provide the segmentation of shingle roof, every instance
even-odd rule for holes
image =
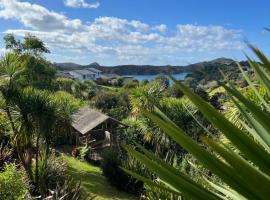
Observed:
[[[99,70],[94,68],[89,68],[85,69],[91,71],[95,73],[101,72],[103,72]]]
[[[89,70],[84,69],[82,70],[73,70],[73,72],[83,75],[92,74],[97,74],[95,73],[94,72]]]
[[[105,121],[110,118],[110,117],[95,110],[88,108],[87,109],[86,107],[81,109],[74,115],[73,116],[73,120],[72,127],[74,128],[82,134],[85,134],[97,126]]]

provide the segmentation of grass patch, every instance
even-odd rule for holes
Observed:
[[[64,155],[63,157],[66,162],[67,162],[68,168],[68,174],[74,178],[76,180],[81,181],[81,184],[83,192],[85,196],[95,195],[97,200],[112,200],[137,199],[134,196],[118,190],[110,184],[102,174],[102,172],[100,168],[87,163],[82,161],[80,161],[72,157]]]

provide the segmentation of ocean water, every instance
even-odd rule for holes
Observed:
[[[134,81],[135,79],[138,80],[140,83],[142,80],[146,80],[150,81],[156,78],[159,75],[130,75],[134,77]],[[177,80],[184,80],[185,78],[189,73],[180,73],[178,74],[173,74],[172,76]],[[170,79],[170,83],[171,85],[171,81]]]

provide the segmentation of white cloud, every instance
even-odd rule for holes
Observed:
[[[159,24],[161,25],[157,25],[153,27],[153,30],[157,30],[163,33],[165,33],[167,30],[167,26],[164,24]]]
[[[64,4],[68,7],[79,8],[97,8],[101,5],[100,4],[99,2],[92,3],[88,3],[84,1],[86,0],[64,0]]]
[[[0,0],[0,18],[7,19],[15,19],[22,23],[26,27],[28,27],[37,30],[44,30],[70,32],[84,30],[86,25],[83,25],[80,19],[74,19],[72,20],[63,15],[49,10],[39,5],[35,4],[31,4],[27,2],[22,2],[15,0]]]
[[[4,53],[5,55],[6,49],[2,48],[0,48],[0,49],[0,55],[1,57]]]
[[[114,59],[117,63],[126,62],[163,62],[171,60],[178,57],[185,56],[189,57],[195,53],[211,53],[242,49],[243,45],[241,35],[241,31],[232,29],[227,29],[221,26],[203,26],[188,24],[178,24],[174,29],[170,29],[164,24],[149,24],[136,20],[130,20],[113,17],[99,17],[90,22],[83,22],[79,19],[70,19],[63,14],[57,13],[39,5],[15,0],[0,0],[0,19],[14,19],[20,22],[24,27],[23,29],[6,30],[6,32],[11,32],[21,37],[26,33],[31,33],[39,37],[46,42],[52,51],[61,51],[63,55],[72,52],[75,57],[81,57],[77,55],[86,55],[91,54],[92,57],[99,58]]]

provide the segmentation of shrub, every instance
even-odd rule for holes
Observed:
[[[145,184],[145,190],[141,196],[141,199],[151,200],[155,199],[159,199],[159,200],[163,199],[170,200],[176,200],[181,199],[181,196],[178,196],[171,193],[165,190],[163,190],[159,188],[148,185]],[[158,180],[154,180],[154,182],[162,187],[166,185],[161,182],[161,181],[157,179]]]
[[[129,82],[124,85],[124,89],[133,89],[137,87],[138,87],[139,84],[136,82],[131,81]]]
[[[17,170],[15,164],[8,164],[4,166],[4,171],[0,173],[0,197],[1,199],[12,200],[19,200],[24,199],[24,198],[28,192],[28,182],[26,176],[26,174],[21,170]]]
[[[91,102],[91,106],[101,110],[101,111],[110,115],[111,114],[115,117],[120,120],[125,117],[128,113],[129,109],[129,105],[128,96],[125,92],[113,92],[109,91],[111,92],[101,92],[97,94],[98,95],[94,97]]]
[[[81,160],[83,160],[87,159],[87,157],[90,151],[90,148],[86,145],[82,147],[79,147],[79,156]]]
[[[120,107],[115,107],[110,109],[107,113],[110,117],[114,118],[120,121],[127,117],[129,113],[129,109],[125,106],[118,106]]]
[[[181,90],[177,87],[178,86],[174,83],[170,88],[169,93],[170,91],[170,96],[177,98],[179,98],[183,96],[184,95]]]
[[[118,189],[123,190],[130,193],[137,194],[138,194],[142,187],[142,182],[138,182],[138,181],[127,174],[120,168],[122,164],[120,159],[119,158],[118,154],[120,154],[115,150],[111,149],[107,149],[102,152],[102,159],[101,166],[104,175],[112,185],[116,186]]]
[[[12,150],[8,145],[9,144],[4,144],[4,142],[3,142],[1,143],[0,144],[0,172],[4,167],[4,165],[12,160],[12,155],[13,151]]]
[[[48,194],[50,190],[52,190],[56,189],[58,185],[63,185],[65,181],[66,165],[62,158],[52,155],[48,158],[48,160],[46,156],[41,159],[40,158],[39,167],[39,179],[38,184],[39,192],[44,196]]]
[[[67,177],[63,184],[57,184],[57,186],[54,190],[50,190],[50,194],[44,199],[48,199],[57,200],[59,199],[64,200],[74,200],[83,199],[82,196],[81,186],[80,182],[75,182],[71,177]],[[92,199],[90,196],[89,200]]]

